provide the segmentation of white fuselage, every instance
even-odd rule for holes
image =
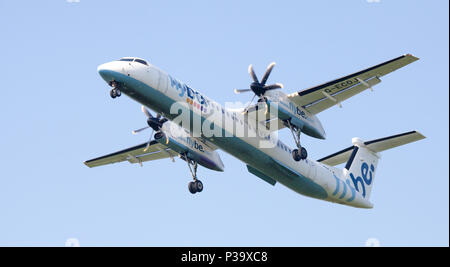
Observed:
[[[100,74],[108,83],[114,80],[123,85],[122,92],[139,102],[160,113],[169,119],[177,121],[178,113],[171,115],[171,109],[176,112],[179,110],[190,113],[194,125],[196,121],[208,125],[225,136],[215,135],[202,129],[199,133],[189,125],[180,124],[194,135],[198,134],[202,138],[236,157],[264,174],[297,192],[307,196],[361,208],[371,208],[372,204],[350,185],[348,174],[346,170],[342,170],[322,164],[316,161],[308,159],[297,162],[292,159],[291,149],[277,138],[276,132],[270,132],[261,127],[257,130],[255,125],[248,121],[243,114],[223,107],[219,104],[155,67],[151,65],[146,65],[136,62],[113,61],[99,66],[98,70]],[[238,134],[241,127],[247,129],[244,135]],[[266,147],[261,147],[262,142],[266,142]]]

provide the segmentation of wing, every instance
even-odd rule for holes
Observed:
[[[142,164],[142,162],[160,159],[178,156],[178,153],[161,144],[156,141],[152,141],[147,151],[143,151],[147,145],[147,143],[142,144],[129,148],[116,152],[103,156],[89,160],[84,162],[84,164],[91,168],[94,167],[120,162],[127,161],[131,163],[137,163]]]
[[[387,74],[418,60],[418,58],[411,55],[407,54],[355,73],[346,76],[317,86],[288,95],[288,98],[299,106],[303,107],[311,113],[316,114],[337,104],[363,91],[381,82],[379,78]]]
[[[391,136],[370,141],[364,142],[364,145],[369,149],[375,152],[379,152],[399,146],[403,145],[420,140],[425,138],[420,132],[414,131],[408,132]],[[317,161],[331,166],[335,166],[344,163],[348,161],[355,147],[353,146],[347,148],[323,158]]]

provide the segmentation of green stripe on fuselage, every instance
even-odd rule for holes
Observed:
[[[221,129],[222,137],[205,138],[223,150],[237,158],[298,193],[311,197],[320,199],[324,199],[328,197],[327,192],[319,185],[308,178],[295,171],[296,176],[292,175],[287,175],[279,170],[281,168],[287,168],[276,161],[262,151],[254,147],[243,140],[230,134],[225,132],[225,129]],[[110,73],[115,80],[124,84],[123,92],[138,102],[151,108],[157,112],[165,114],[163,115],[172,121],[179,114],[170,114],[170,108],[176,101],[170,98],[166,95],[142,82],[131,77],[118,73]],[[189,109],[191,117],[200,116]],[[201,117],[201,126],[207,118]],[[214,124],[214,127],[218,126]]]

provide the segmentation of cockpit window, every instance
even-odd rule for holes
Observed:
[[[121,61],[136,62],[146,65],[147,66],[148,66],[148,62],[142,59],[129,57],[125,57],[127,58],[122,58],[118,60]]]
[[[144,60],[139,59],[135,59],[135,62],[139,62],[140,63],[148,66],[148,63]]]

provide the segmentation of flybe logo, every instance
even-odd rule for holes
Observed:
[[[290,111],[297,115],[303,117],[301,118],[307,119],[307,117],[304,111],[302,111],[299,107],[295,105],[291,102],[289,102],[289,107]]]
[[[362,195],[365,199],[366,193],[366,186],[370,186],[372,184],[373,180],[373,174],[375,170],[375,168],[373,164],[370,165],[370,171],[369,169],[369,165],[365,162],[363,162],[361,166],[361,176],[355,177],[353,173],[350,173],[350,177],[354,185],[355,189],[360,193],[362,189]]]
[[[202,95],[185,84],[180,82],[174,78],[169,75],[169,78],[171,82],[171,87],[177,89],[175,90],[179,91],[179,96],[183,98],[186,97],[186,102],[191,105],[195,108],[199,109],[204,112],[206,112],[206,107],[208,106],[208,102],[205,97],[202,96]]]
[[[188,145],[189,146],[194,149],[201,151],[199,152],[204,152],[204,150],[203,146],[196,141],[197,140],[193,140],[189,137],[186,137],[186,141]]]

